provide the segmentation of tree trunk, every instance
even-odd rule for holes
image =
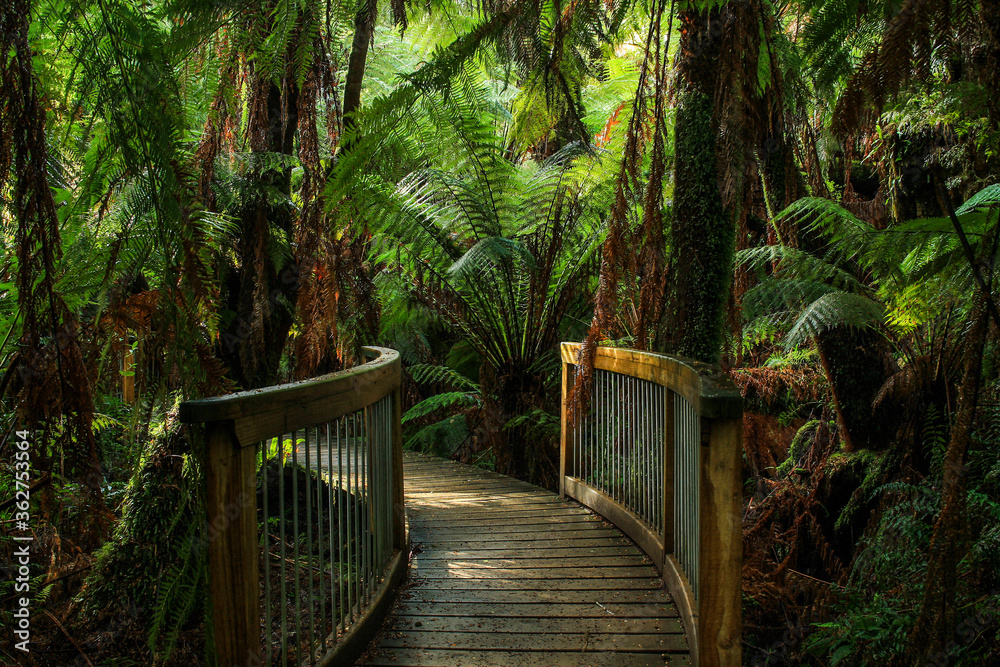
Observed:
[[[889,344],[880,333],[871,329],[860,330],[841,325],[817,335],[817,346],[824,369],[831,387],[842,440],[846,451],[883,448],[895,434],[896,421],[887,406],[873,411],[873,400],[892,372]]]
[[[343,109],[345,134],[355,127],[355,117],[361,105],[361,95],[368,51],[372,38],[375,23],[376,11],[376,0],[361,0],[355,18],[355,30],[345,83]],[[344,150],[349,147],[345,145]]]
[[[672,293],[675,310],[672,314],[676,329],[673,346],[680,354],[711,363],[719,362],[723,341],[725,312],[733,270],[735,231],[734,218],[725,210],[719,186],[716,162],[718,125],[714,107],[715,90],[718,83],[717,61],[720,47],[719,9],[704,13],[689,5],[681,14],[682,34],[679,62],[682,83],[675,123],[675,178],[672,247],[674,262]]]
[[[238,264],[226,277],[225,286],[228,292],[227,305],[235,315],[220,337],[220,356],[227,364],[235,381],[244,389],[266,386],[277,381],[281,356],[294,316],[293,311],[301,268],[290,261],[281,266],[273,264],[271,248],[274,244],[291,242],[293,234],[294,213],[289,202],[272,202],[266,193],[276,191],[291,197],[291,170],[285,166],[267,168],[254,164],[249,178],[256,184],[247,190],[254,193],[253,199],[245,204],[239,215],[240,232],[236,248]],[[257,124],[262,134],[254,151],[256,157],[266,152],[292,156],[297,122],[297,86],[291,85],[283,98],[281,89],[273,83],[258,82],[268,90],[259,92],[263,106]],[[282,239],[272,239],[272,235],[283,235]]]
[[[958,397],[958,409],[944,461],[942,494],[941,498],[942,510],[935,524],[930,546],[930,553],[921,610],[909,638],[911,664],[937,664],[934,659],[945,654],[948,643],[954,639],[957,621],[957,612],[955,595],[958,578],[957,572],[958,564],[965,552],[968,538],[966,504],[966,457],[979,389],[983,354],[989,322],[987,314],[985,293],[977,291],[980,298],[973,312],[973,325],[967,341],[964,374]]]

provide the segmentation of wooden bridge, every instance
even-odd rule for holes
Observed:
[[[586,411],[575,417],[567,399],[577,375],[578,344],[563,344],[563,398],[560,495],[481,469],[401,450],[399,356],[391,350],[366,348],[373,360],[356,368],[309,381],[182,404],[181,420],[204,425],[208,459],[207,536],[215,652],[219,665],[553,666],[732,665],[740,664],[740,543],[741,398],[716,369],[668,357],[622,349],[598,348]]]
[[[649,559],[622,533],[593,512],[536,486],[465,465],[408,453],[403,466],[412,550],[410,580],[375,643],[376,648],[360,661],[363,665],[518,666],[558,667],[568,665],[689,665],[688,648],[677,609]]]

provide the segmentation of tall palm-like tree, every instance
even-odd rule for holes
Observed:
[[[571,146],[540,164],[515,164],[504,158],[487,113],[486,93],[472,73],[464,73],[462,87],[453,89],[447,101],[425,94],[415,104],[427,120],[415,129],[425,146],[450,146],[448,153],[436,155],[432,166],[416,170],[395,183],[371,176],[354,200],[369,210],[379,238],[380,282],[391,299],[400,299],[448,324],[479,355],[481,392],[484,403],[484,428],[496,457],[498,471],[537,479],[551,464],[543,450],[524,438],[524,428],[510,421],[534,408],[552,408],[546,381],[556,360],[558,338],[574,318],[583,318],[586,305],[578,296],[590,281],[601,236],[600,199],[595,200],[582,149]]]

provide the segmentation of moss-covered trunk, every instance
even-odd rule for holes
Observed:
[[[713,101],[710,95],[697,87],[691,86],[681,93],[675,121],[676,162],[675,169],[674,216],[671,238],[674,259],[673,290],[675,307],[674,318],[675,323],[674,347],[680,354],[711,363],[719,361],[723,340],[723,320],[733,269],[735,230],[733,218],[724,208],[718,184],[716,165],[716,126],[713,119]]]

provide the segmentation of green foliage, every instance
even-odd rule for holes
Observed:
[[[480,401],[476,395],[465,392],[448,392],[434,395],[414,405],[402,418],[403,423],[426,416],[444,408],[457,407],[465,407],[480,406]]]
[[[470,433],[466,418],[460,414],[454,414],[422,427],[411,435],[407,440],[405,444],[407,448],[429,454],[446,457],[452,456],[463,442],[467,440]]]
[[[478,386],[468,378],[448,366],[437,366],[426,364],[415,364],[406,369],[417,383],[442,383],[458,389],[473,391],[477,390]]]
[[[815,436],[817,430],[820,426],[821,420],[814,419],[808,421],[800,427],[793,438],[792,442],[789,447],[788,455],[785,461],[778,466],[775,474],[779,477],[785,477],[796,467],[811,443],[811,439]]]
[[[918,481],[878,483],[887,470],[883,459],[866,454],[868,472],[858,491],[880,502],[880,515],[863,540],[845,588],[837,589],[834,620],[815,624],[816,631],[805,640],[806,652],[827,664],[876,665],[890,661],[905,653],[908,632],[915,622],[926,576],[930,541],[941,506],[941,487],[943,456],[950,430],[938,409],[926,413],[923,446],[932,460],[930,475]],[[1000,468],[997,463],[999,440],[979,441],[969,456],[968,522],[970,539],[967,546],[956,544],[948,547],[961,550],[958,595],[959,618],[956,639],[948,646],[948,664],[973,667],[996,657],[996,648],[990,637],[996,634],[1000,596],[995,592],[1000,573],[998,551],[1000,512]],[[989,415],[979,423],[990,423]],[[839,521],[845,520],[849,507]]]
[[[200,489],[204,483],[202,467],[175,423],[148,443],[140,464],[127,489],[121,508],[121,518],[112,537],[96,554],[96,560],[81,596],[88,618],[93,624],[117,615],[138,613],[147,623],[148,641],[151,654],[164,661],[174,648],[181,632],[199,618],[205,602],[207,568],[203,534],[205,513]]]

